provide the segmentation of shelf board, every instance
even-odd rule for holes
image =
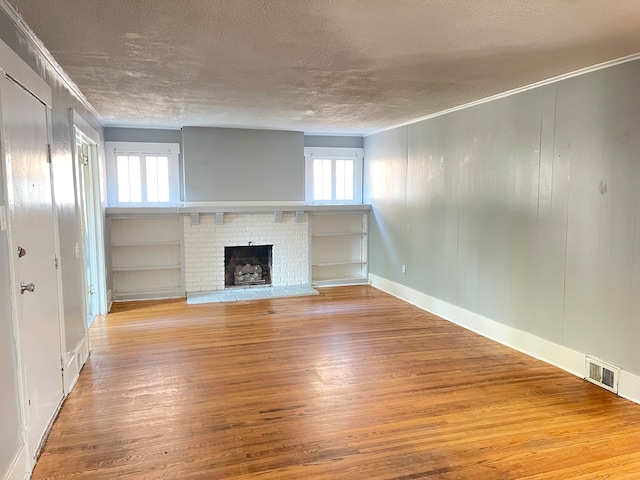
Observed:
[[[362,265],[367,264],[367,261],[359,260],[354,260],[352,261],[342,261],[328,262],[324,262],[312,263],[312,267],[324,267],[328,266],[351,265]]]
[[[139,271],[164,270],[177,270],[181,269],[181,264],[173,264],[171,265],[164,265],[142,266],[113,267],[112,269],[114,272]]]
[[[178,240],[173,241],[169,241],[163,242],[165,241],[143,242],[114,242],[110,245],[113,247],[133,247],[156,246],[178,246],[182,243]]]
[[[365,236],[368,234],[365,232],[336,232],[334,233],[312,233],[311,236],[314,237],[327,237],[348,236]]]
[[[116,294],[131,294],[158,293],[164,293],[169,292],[180,291],[182,287],[179,285],[173,285],[173,286],[153,288],[148,288],[144,289],[144,288],[133,290],[115,289],[114,292]]]
[[[363,277],[350,277],[346,278],[326,279],[312,280],[312,286],[332,286],[341,285],[364,284],[368,284],[368,279]]]
[[[180,286],[173,287],[151,289],[129,290],[125,290],[115,291],[113,297],[113,302],[151,299],[176,298],[180,298],[185,297],[185,290]]]

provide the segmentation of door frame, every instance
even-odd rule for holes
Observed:
[[[88,124],[73,108],[69,110],[71,129],[71,147],[74,167],[73,168],[76,179],[76,215],[78,219],[77,225],[78,231],[82,233],[82,206],[80,202],[84,202],[84,199],[80,198],[81,193],[80,184],[83,175],[78,156],[78,137],[82,138],[82,143],[87,144],[89,148],[89,174],[94,201],[93,205],[87,205],[86,209],[90,209],[95,219],[95,228],[91,240],[96,246],[96,290],[99,315],[104,315],[108,312],[105,261],[104,225],[103,189],[101,184],[99,147],[101,139],[99,133]],[[83,262],[86,266],[86,254],[83,241],[81,244]],[[85,294],[84,303],[85,319],[88,310]],[[88,283],[85,278],[84,284]]]

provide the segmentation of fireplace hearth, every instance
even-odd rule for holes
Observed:
[[[272,284],[271,274],[273,245],[250,245],[248,246],[233,246],[225,247],[225,288],[244,287],[267,286]]]

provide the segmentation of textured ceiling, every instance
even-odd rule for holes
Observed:
[[[365,134],[588,66],[640,52],[640,0],[135,0],[9,0],[98,112],[104,125],[157,127],[212,126],[297,130],[309,133]]]

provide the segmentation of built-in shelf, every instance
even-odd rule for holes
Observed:
[[[319,267],[337,266],[340,265],[360,265],[367,264],[367,262],[363,260],[356,260],[352,261],[341,261],[331,262],[313,263],[312,266]]]
[[[318,280],[314,281],[314,286],[326,286],[347,285],[351,285],[364,284],[368,283],[368,279],[364,277],[349,277],[347,278],[333,278],[329,280]]]
[[[311,283],[317,286],[367,283],[368,271],[368,211],[343,209],[339,211],[319,211],[310,213],[311,259]]]
[[[121,300],[134,300],[143,298],[147,299],[164,298],[170,298],[183,297],[185,292],[180,289],[175,289],[169,288],[165,289],[153,288],[151,289],[145,289],[121,291],[116,291],[115,294]]]
[[[184,251],[184,225],[198,225],[206,215],[215,216],[215,224],[225,225],[225,214],[255,214],[274,213],[274,222],[283,221],[282,212],[289,222],[291,212],[295,214],[295,222],[309,218],[310,280],[315,285],[339,285],[368,283],[368,233],[370,205],[306,205],[295,203],[260,203],[240,202],[236,204],[206,205],[186,205],[177,207],[151,208],[107,208],[111,239],[111,268],[113,283],[113,300],[120,300],[171,297],[184,295],[185,290]]]
[[[184,295],[182,257],[182,221],[179,215],[166,213],[162,215],[155,213],[149,216],[138,213],[134,215],[116,215],[110,218],[111,251],[114,300],[142,299]]]

